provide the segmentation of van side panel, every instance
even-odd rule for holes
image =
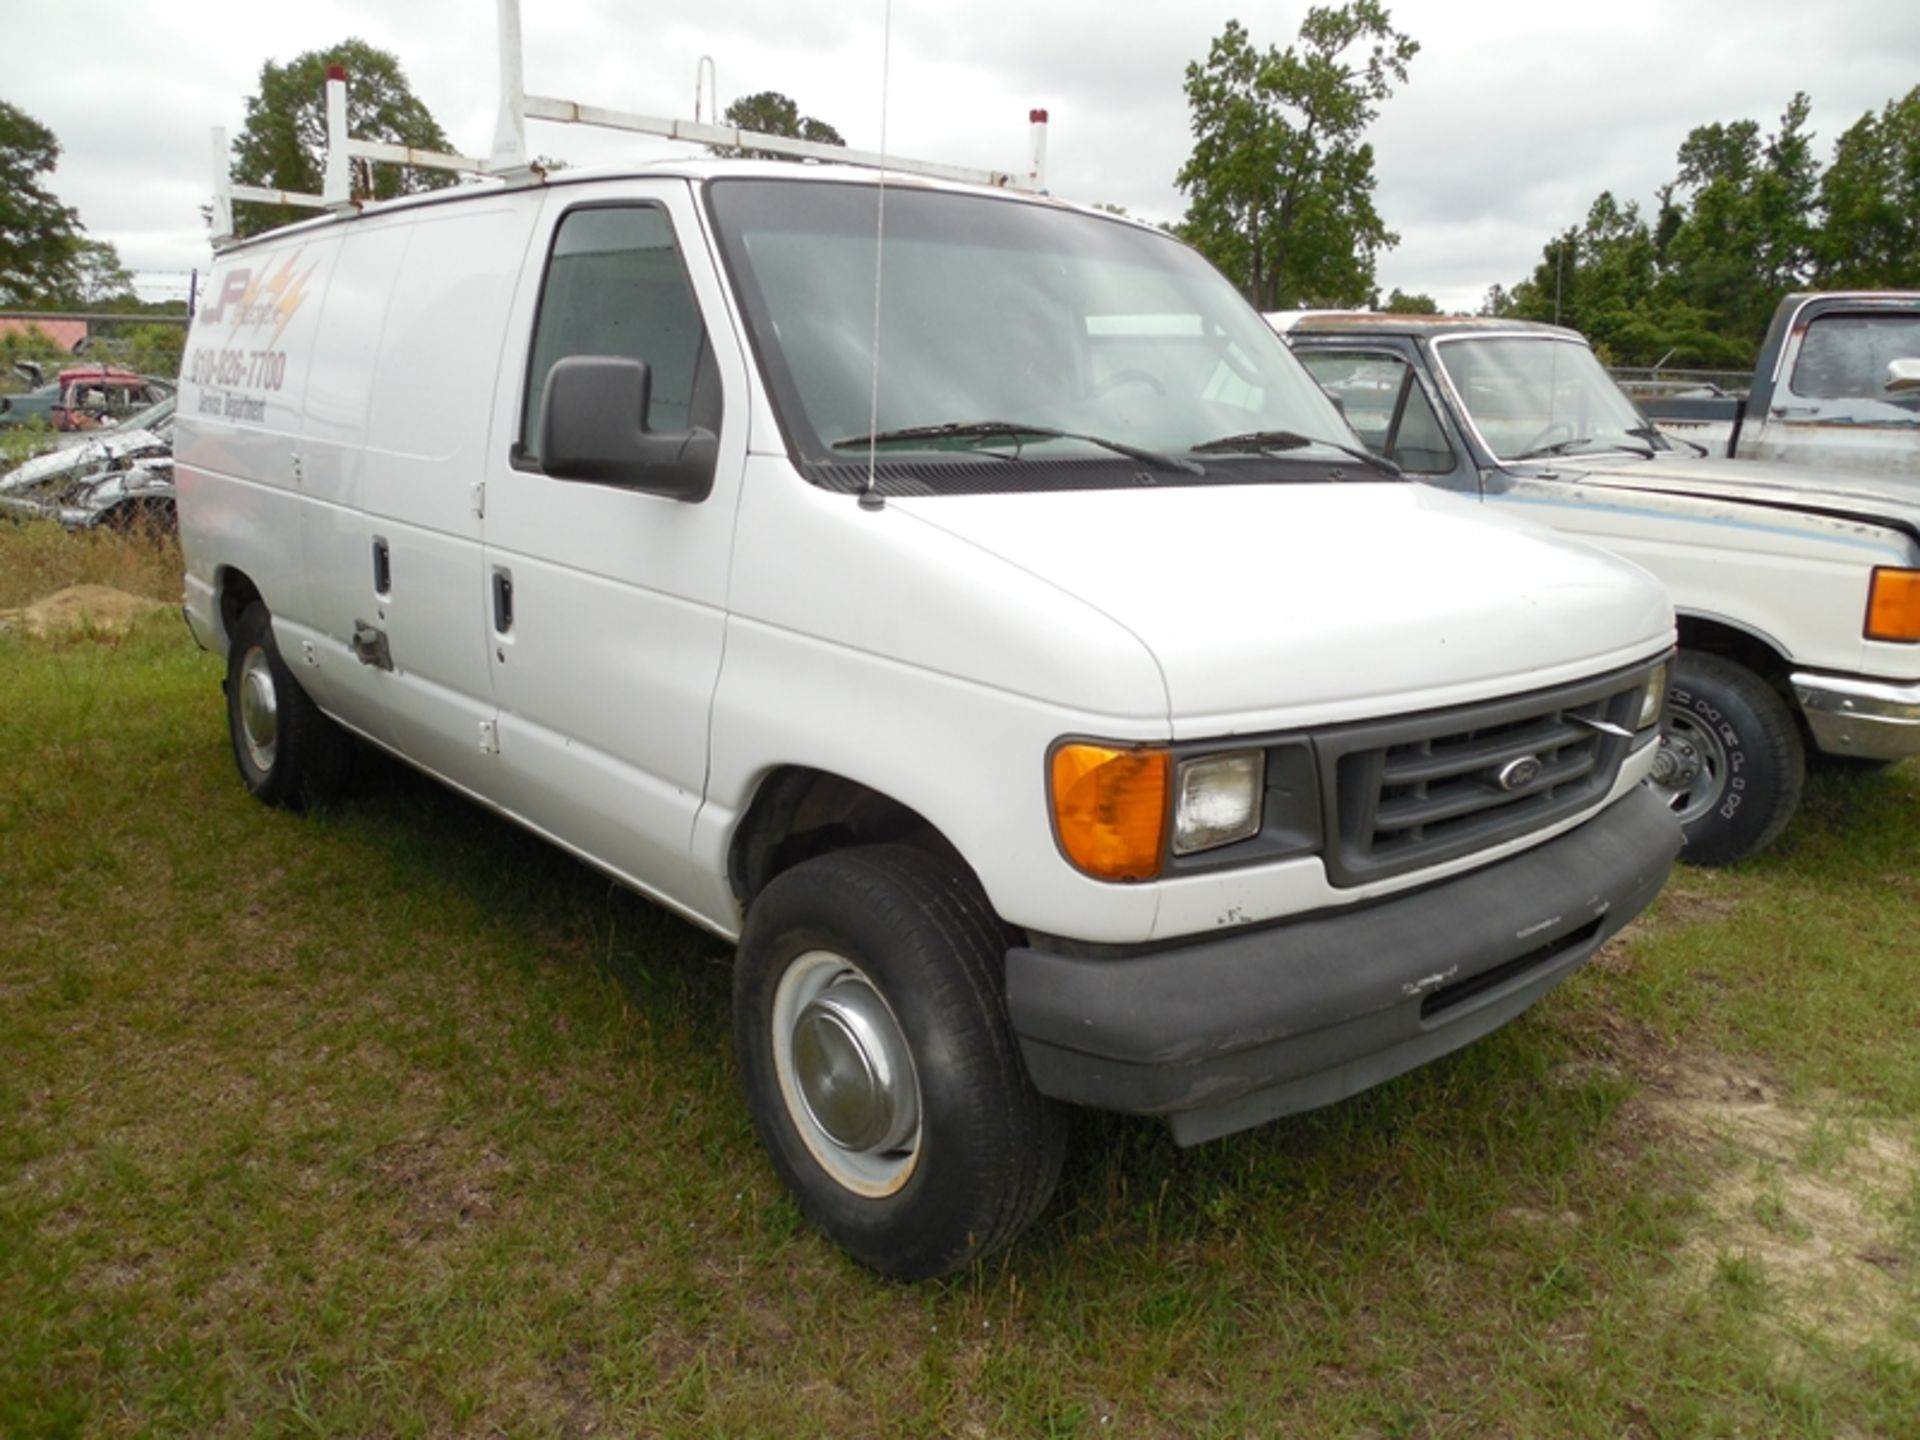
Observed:
[[[363,472],[368,548],[344,563],[374,613],[361,616],[385,631],[393,667],[385,688],[392,741],[409,759],[486,798],[497,796],[499,769],[481,748],[481,727],[495,716],[489,667],[480,484],[501,347],[538,201],[534,196],[508,196],[406,215],[407,246],[391,290],[379,339],[366,431]],[[386,544],[391,588],[378,604],[371,592],[371,546],[377,538]]]
[[[391,740],[386,715],[385,672],[358,662],[349,648],[357,619],[377,620],[379,597],[374,594],[370,533],[363,507],[365,439],[375,383],[374,363],[411,231],[392,225],[350,228],[324,299],[314,344],[302,420],[304,495],[301,536],[309,582],[309,621],[318,664],[301,672],[302,683],[322,707],[377,740]]]
[[[220,257],[208,280],[184,355],[175,437],[176,480],[191,603],[207,607],[196,628],[225,648],[214,597],[220,569],[244,570],[258,586],[276,621],[299,625],[309,608],[301,535],[302,478],[297,449],[320,309],[340,247],[339,236],[320,236],[247,247]],[[282,647],[289,650],[289,632],[281,628]]]

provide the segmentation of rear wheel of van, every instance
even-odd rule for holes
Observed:
[[[329,798],[343,790],[350,776],[353,746],[349,737],[321,713],[291,675],[278,653],[267,608],[257,601],[244,609],[230,637],[226,691],[230,734],[237,767],[250,792],[267,805],[295,805]]]
[[[1799,803],[1806,771],[1804,748],[1787,704],[1761,677],[1735,662],[1710,654],[1684,652],[1678,657],[1663,714],[1662,733],[1652,783],[1665,793],[1681,819],[1687,840],[1681,859],[1700,865],[1723,866],[1748,858],[1772,842],[1790,820]]]
[[[977,885],[953,866],[907,846],[885,845],[828,854],[779,875],[753,903],[740,944],[734,984],[735,1039],[748,1105],[775,1168],[809,1218],[861,1263],[897,1280],[925,1279],[956,1271],[1010,1241],[1042,1211],[1057,1182],[1067,1142],[1064,1112],[1032,1089],[1007,1017],[1004,996],[1005,934]]]

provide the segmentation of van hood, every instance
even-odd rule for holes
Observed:
[[[1588,456],[1554,462],[1542,468],[1564,476],[1575,475],[1590,485],[1685,495],[1781,509],[1857,518],[1887,525],[1920,543],[1920,483],[1890,475],[1834,472],[1815,466],[1665,453],[1646,459],[1622,454],[1593,464]]]
[[[887,505],[1002,559],[1078,598],[1133,634],[1151,652],[1165,679],[1176,737],[1324,723],[1466,702],[1555,684],[1636,661],[1672,642],[1673,614],[1664,589],[1643,569],[1520,520],[1491,517],[1473,503],[1411,483],[1323,482],[1169,487],[1105,492],[890,498]]]

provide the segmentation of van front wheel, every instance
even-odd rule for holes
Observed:
[[[230,734],[237,767],[249,791],[265,804],[294,806],[331,797],[345,787],[351,767],[351,739],[315,707],[281,660],[273,635],[269,611],[257,601],[244,608],[229,639],[228,670],[225,684]]]
[[[977,885],[949,864],[910,847],[886,845],[828,854],[778,876],[752,904],[740,945],[734,985],[735,1040],[749,1109],[774,1166],[807,1217],[860,1262],[897,1280],[920,1280],[956,1271],[1013,1239],[1044,1207],[1057,1181],[1065,1150],[1064,1115],[1031,1087],[1007,1018],[1003,990],[1006,937]]]

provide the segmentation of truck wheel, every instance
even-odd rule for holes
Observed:
[[[319,711],[292,676],[279,656],[266,607],[257,601],[245,607],[230,638],[226,692],[230,733],[237,766],[249,791],[266,805],[299,807],[303,802],[327,799],[343,790],[351,772],[352,740]]]
[[[1032,1089],[1003,1002],[1006,936],[977,886],[947,863],[908,847],[887,844],[820,856],[779,875],[752,904],[740,943],[734,982],[735,1043],[749,1109],[774,1166],[808,1218],[860,1262],[898,1281],[925,1279],[956,1271],[1014,1239],[1043,1209],[1058,1179],[1065,1151],[1065,1113]]]
[[[1787,705],[1757,674],[1733,662],[1711,654],[1684,652],[1678,658],[1666,703],[1652,783],[1666,794],[1681,819],[1686,838],[1683,860],[1713,867],[1733,864],[1762,850],[1776,838],[1798,807],[1806,770],[1802,744]]]

